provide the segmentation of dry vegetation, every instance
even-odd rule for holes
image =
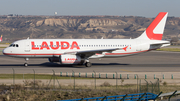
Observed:
[[[112,86],[110,83],[106,82],[105,82],[99,86],[98,85],[96,89],[94,89],[94,86],[90,86],[92,87],[86,85],[82,86],[76,85],[75,91],[74,89],[74,85],[70,85],[66,86],[61,85],[60,87],[49,86],[49,87],[41,82],[42,81],[36,81],[34,86],[34,82],[29,80],[28,81],[24,81],[24,85],[0,85],[0,101],[49,101],[58,100],[69,99],[84,98],[93,97],[108,96],[117,95],[128,94],[137,93],[137,85],[118,85],[116,90],[116,86]],[[180,88],[180,86],[176,85],[167,85],[167,83],[163,83],[162,82],[161,91],[165,92],[169,92],[174,91]]]
[[[0,32],[2,36],[3,34],[3,41],[8,42],[12,42],[16,40],[29,38],[49,38],[56,39],[54,38],[67,39],[78,39],[76,38],[85,39],[98,39],[103,37],[105,39],[112,39],[131,38],[135,38],[139,36],[147,27],[153,20],[153,18],[149,18],[134,16],[61,16],[57,17],[51,16],[43,17],[45,16],[16,16],[10,17],[0,16]],[[165,30],[164,32],[163,39],[170,39],[174,37],[180,37],[179,33],[180,25],[180,18],[176,17],[168,17]]]
[[[76,89],[74,91],[73,86],[73,85],[57,87],[54,88],[53,86],[47,87],[47,85],[42,84],[40,81],[36,82],[35,86],[35,90],[34,88],[34,84],[33,82],[25,81],[25,84],[27,85],[14,85],[16,86],[10,85],[12,86],[2,85],[0,86],[1,90],[0,91],[2,92],[1,95],[0,100],[5,101],[9,100],[10,101],[49,101],[56,100],[69,99],[82,98],[95,97],[115,95],[120,95],[126,93],[136,93],[136,91],[135,86],[126,85],[123,87],[118,86],[118,88],[116,91],[116,87],[112,86],[108,83],[107,82],[102,84],[102,85],[95,90],[94,87],[93,88],[85,86],[87,85],[81,86],[76,85]],[[124,89],[121,89],[122,88]]]

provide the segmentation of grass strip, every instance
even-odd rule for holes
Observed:
[[[176,52],[180,52],[180,48],[160,48],[162,49],[157,49],[157,51],[167,51]]]
[[[23,74],[15,74],[15,79],[34,79],[34,74],[24,74],[24,77]],[[35,74],[35,79],[51,79],[53,75],[41,74]],[[13,74],[0,74],[0,79],[13,79]],[[69,78],[73,79],[74,77],[63,77],[65,76],[60,77],[59,75],[56,75],[57,79],[71,79]],[[95,79],[93,78],[87,78],[79,77],[75,77],[76,80],[77,79]]]

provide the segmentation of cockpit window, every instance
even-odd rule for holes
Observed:
[[[17,44],[12,44],[8,47],[19,47],[19,45]]]
[[[9,47],[12,47],[14,45],[12,44],[11,43]]]

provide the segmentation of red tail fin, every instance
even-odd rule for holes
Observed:
[[[0,43],[2,40],[2,36],[1,34]]]
[[[168,13],[169,12],[160,12],[150,25],[148,27],[143,34],[139,37],[137,38],[142,39],[158,40],[161,40],[163,35],[165,25]]]

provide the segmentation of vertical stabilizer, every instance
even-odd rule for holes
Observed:
[[[165,25],[168,13],[169,12],[160,12],[153,21],[148,27],[143,33],[141,33],[143,34],[136,39],[140,39],[155,40],[161,40],[163,35]]]
[[[0,41],[1,43],[2,40],[2,36],[1,34]]]

